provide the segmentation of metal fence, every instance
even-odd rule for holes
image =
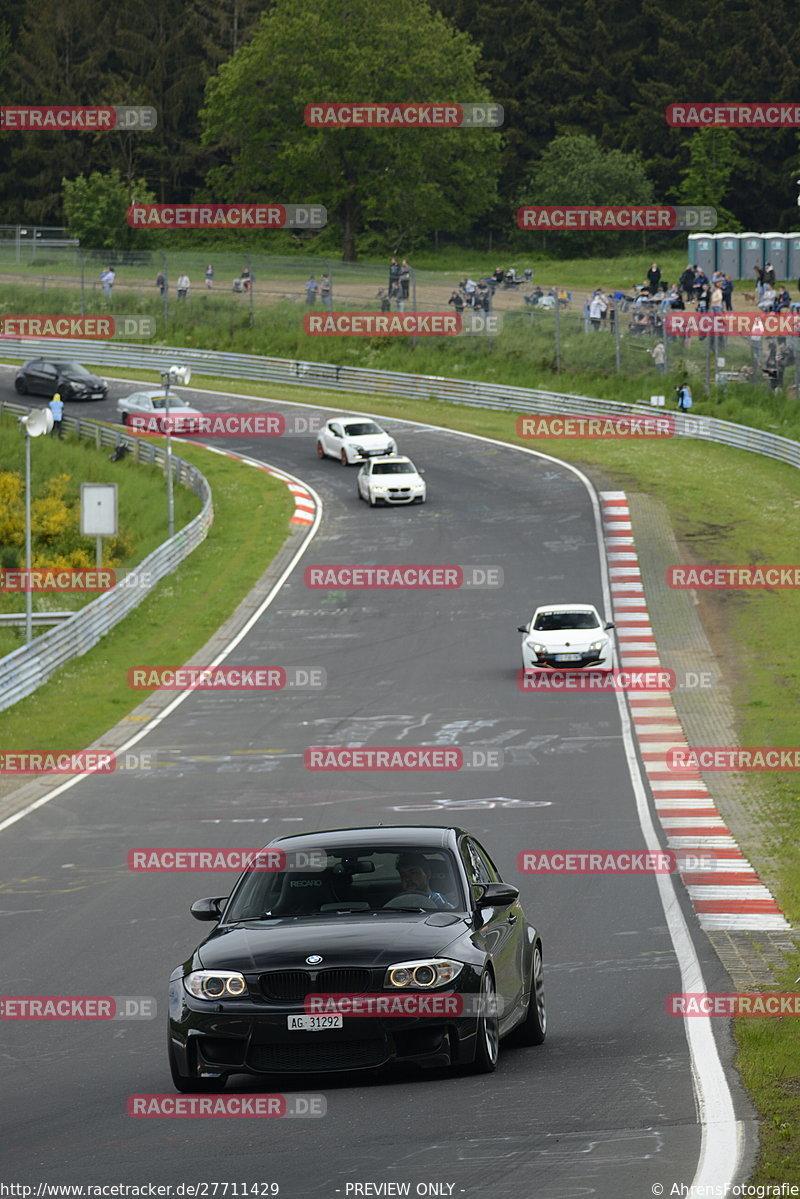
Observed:
[[[334,364],[173,347],[140,346],[120,343],[48,339],[46,343],[11,338],[5,339],[3,354],[10,358],[27,358],[41,354],[44,343],[50,355],[81,356],[99,369],[121,367],[158,372],[174,363],[188,365],[198,375],[300,385],[313,388],[386,396],[439,400],[456,404],[526,413],[608,416],[627,414],[641,416],[643,412],[660,412],[659,408],[547,391],[434,376],[417,375]],[[711,417],[686,415],[674,412],[675,435],[710,441],[761,454],[800,467],[800,444],[782,436]]]
[[[174,570],[206,537],[214,516],[211,490],[206,479],[195,466],[173,455],[173,478],[191,488],[202,501],[202,509],[190,523],[151,553],[119,583],[54,628],[0,659],[0,710],[7,708],[33,692],[66,662],[87,652],[119,621],[142,601],[158,582]],[[146,439],[138,438],[88,419],[64,416],[64,427],[94,441],[98,448],[124,443],[130,447],[135,461],[165,467],[165,449]],[[25,416],[31,409],[14,403],[1,403],[0,410]]]

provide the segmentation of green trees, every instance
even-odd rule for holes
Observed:
[[[153,244],[154,232],[130,229],[126,219],[127,209],[134,199],[142,204],[154,202],[155,198],[142,179],[129,184],[115,167],[107,172],[94,171],[88,176],[80,175],[73,180],[63,179],[64,213],[69,235],[80,239],[82,246],[94,249],[143,249]]]

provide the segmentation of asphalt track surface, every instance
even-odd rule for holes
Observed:
[[[225,665],[325,669],[327,687],[303,693],[195,692],[136,748],[154,753],[157,768],[89,778],[1,833],[3,995],[155,995],[159,1018],[135,1022],[3,1021],[3,1177],[19,1183],[279,1183],[281,1197],[357,1195],[353,1183],[440,1184],[439,1194],[559,1199],[650,1195],[653,1184],[692,1183],[702,1147],[684,1022],[665,1013],[665,997],[684,988],[655,879],[647,876],[525,876],[516,871],[520,849],[644,849],[615,695],[519,693],[519,625],[538,602],[587,601],[605,609],[592,503],[579,477],[554,462],[425,427],[386,420],[400,445],[426,473],[430,501],[420,508],[371,510],[356,498],[355,469],[315,459],[313,434],[215,443],[295,473],[317,490],[325,507],[320,529],[293,575]],[[239,1075],[227,1092],[323,1094],[328,1112],[322,1119],[133,1119],[125,1113],[129,1094],[173,1093],[165,1052],[167,977],[210,929],[192,920],[187,907],[199,896],[224,894],[234,875],[129,873],[125,856],[134,846],[256,846],[278,834],[377,823],[463,825],[483,839],[543,935],[549,1035],[543,1047],[504,1050],[495,1075],[456,1077],[407,1069],[374,1076],[295,1076],[262,1086]],[[317,745],[502,747],[505,763],[500,770],[337,774],[305,770],[302,750]],[[501,567],[505,585],[491,590],[314,591],[303,584],[306,565],[436,563]],[[724,1021],[713,1029],[745,1140],[743,1170],[753,1158],[752,1114],[731,1067],[732,1046]],[[677,903],[689,926],[708,990],[733,990],[677,885]],[[182,388],[203,410],[265,410],[265,405]],[[115,397],[137,386],[115,383],[105,403],[70,405],[68,411],[113,420]],[[275,403],[267,409],[313,416],[315,410]],[[11,375],[3,369],[1,395],[12,399]]]

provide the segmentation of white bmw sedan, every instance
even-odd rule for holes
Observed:
[[[317,453],[319,458],[329,457],[338,458],[344,466],[366,460],[373,456],[393,454],[398,448],[393,437],[373,421],[368,418],[353,416],[328,419],[318,434]]]
[[[587,604],[555,604],[541,606],[536,609],[528,625],[520,626],[518,631],[524,634],[522,641],[523,670],[527,675],[542,670],[585,669],[609,671],[613,668],[614,658],[613,642],[608,632],[615,627],[613,623],[602,621],[595,607]]]
[[[412,462],[407,458],[400,456],[383,456],[371,459],[364,464],[358,473],[357,482],[359,498],[367,501],[373,507],[379,504],[401,504],[424,503],[426,498],[426,485]]]

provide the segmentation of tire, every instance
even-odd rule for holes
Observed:
[[[126,410],[121,413],[121,424],[124,426],[128,424],[129,414]]]
[[[200,1079],[182,1075],[179,1071],[171,1035],[168,1039],[168,1055],[170,1070],[174,1086],[178,1092],[192,1094],[219,1093],[225,1089],[227,1078],[209,1079]]]
[[[537,941],[534,947],[531,975],[531,990],[528,1010],[524,1021],[514,1031],[509,1039],[510,1043],[522,1046],[539,1045],[545,1041],[547,1024],[543,979],[541,947]]]
[[[471,1073],[483,1074],[494,1072],[497,1066],[499,1054],[499,1030],[497,1014],[491,1015],[492,1002],[496,996],[494,981],[491,973],[487,968],[481,979],[480,997],[483,1002],[481,1013],[478,1018],[476,1051]],[[489,1013],[484,1009],[489,1006]]]
[[[346,467],[349,465],[346,452],[343,448],[340,457],[341,464]]]
[[[29,391],[27,384],[24,377],[17,377],[15,380],[15,389],[19,395],[26,395]]]
[[[317,448],[317,457],[320,459],[324,459],[325,453],[322,443],[318,440],[316,450]]]

